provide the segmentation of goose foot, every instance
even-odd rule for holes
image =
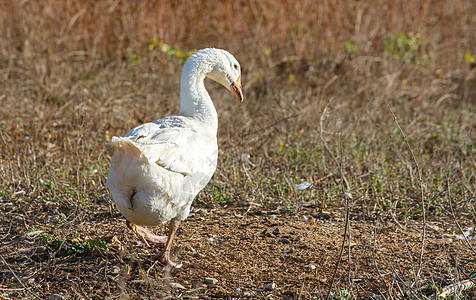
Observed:
[[[161,236],[155,235],[152,231],[147,228],[140,226],[137,225],[127,220],[126,219],[126,224],[128,228],[132,230],[148,247],[149,245],[149,241],[150,243],[161,244],[166,244],[167,240],[168,240],[167,236]]]
[[[169,231],[167,240],[165,244],[165,247],[159,255],[159,261],[162,265],[170,267],[179,268],[183,267],[181,262],[176,262],[171,260],[170,256],[170,252],[172,244],[176,231],[178,228],[181,222],[180,220],[174,218],[170,221],[169,226]]]
[[[160,264],[161,264],[164,266],[177,268],[177,269],[182,267],[183,266],[182,262],[178,261],[172,261],[170,257],[170,251],[165,251],[165,248],[159,255],[158,259]]]

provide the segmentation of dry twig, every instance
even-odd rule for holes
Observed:
[[[349,287],[351,283],[350,280],[350,266],[351,262],[350,251],[351,238],[350,234],[349,209],[349,199],[351,199],[351,195],[349,191],[349,185],[347,180],[344,175],[342,153],[339,162],[330,150],[323,136],[323,121],[330,103],[334,98],[331,98],[325,107],[320,119],[320,125],[319,136],[325,148],[339,168],[340,171],[341,183],[345,196],[345,220],[344,233],[341,246],[340,251],[334,272],[327,292],[326,299],[329,299],[333,286],[336,275],[339,268],[345,246],[345,241],[348,240],[348,247],[349,281]]]
[[[26,287],[22,281],[20,279],[9,265],[5,260],[1,254],[0,257],[0,258],[5,266],[8,268],[15,278],[27,292],[35,298],[39,299],[43,299],[36,294],[31,291],[30,288]]]
[[[387,100],[385,98],[385,102],[393,118],[394,122],[399,130],[411,154],[413,162],[414,162],[417,169],[418,177],[420,188],[420,193],[422,209],[423,226],[422,227],[422,238],[420,250],[418,269],[417,270],[414,281],[411,286],[414,286],[418,280],[422,269],[424,251],[426,234],[426,213],[424,197],[423,183],[421,169],[415,156],[413,150],[409,144],[407,137],[405,133],[399,124],[396,116],[390,106]]]

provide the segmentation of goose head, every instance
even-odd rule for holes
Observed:
[[[228,52],[224,50],[218,49],[213,49],[213,51],[216,51],[215,60],[212,70],[205,76],[221,84],[232,92],[241,103],[243,100],[243,95],[241,81],[241,67],[238,61]]]

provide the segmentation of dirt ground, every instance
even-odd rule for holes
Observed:
[[[323,212],[312,206],[293,213],[279,206],[269,207],[242,203],[231,206],[203,203],[198,203],[187,220],[183,222],[174,245],[174,256],[183,262],[182,269],[166,270],[156,262],[154,255],[160,252],[160,247],[146,247],[126,227],[123,219],[107,197],[99,198],[92,208],[84,210],[71,203],[23,198],[19,195],[11,199],[3,196],[0,203],[1,212],[0,227],[2,264],[0,270],[1,299],[244,299],[319,299],[325,297],[335,271],[342,243],[345,224],[343,211]],[[361,299],[378,295],[383,299],[391,299],[398,295],[412,298],[422,294],[430,296],[435,293],[435,287],[443,287],[476,270],[474,255],[456,227],[448,220],[428,223],[425,241],[424,262],[417,283],[413,285],[418,267],[422,226],[418,223],[403,225],[377,215],[372,219],[354,215],[350,219],[351,244],[349,249],[346,244],[333,286],[334,299],[350,299],[351,295]],[[75,242],[79,244],[98,235],[103,243],[100,248],[98,243],[87,252],[65,253],[61,250]],[[52,243],[45,242],[45,236],[65,242],[61,248],[54,248]],[[474,298],[476,294],[465,292],[466,299]],[[338,294],[344,286],[350,294]],[[155,228],[156,233],[165,233],[165,228]],[[349,269],[348,256],[352,259]],[[476,246],[472,238],[472,248]]]

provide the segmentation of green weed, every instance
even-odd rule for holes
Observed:
[[[423,41],[420,33],[415,33],[411,32],[407,33],[397,31],[385,35],[385,40],[386,50],[391,54],[399,57],[406,61],[413,63],[418,63],[424,65],[430,65],[430,60],[428,56],[422,52]]]
[[[349,40],[345,44],[345,51],[347,55],[349,57],[353,55],[357,52],[358,52],[359,48],[358,46],[354,44],[355,43]]]
[[[149,50],[151,51],[157,48],[161,51],[161,52],[166,54],[168,59],[174,59],[180,64],[184,64],[185,62],[196,50],[188,51],[188,52],[180,50],[177,46],[172,46],[165,43],[163,43],[159,42],[157,38],[153,37],[154,38],[151,38],[147,44]]]
[[[227,187],[225,186],[213,186],[211,189],[212,199],[217,203],[221,205],[225,205],[231,197],[229,193],[227,191]]]
[[[90,239],[92,238],[83,239],[80,234],[76,232],[72,232],[70,237],[66,239],[54,239],[48,234],[43,234],[38,237],[38,242],[46,246],[48,253],[56,253],[59,257],[72,256],[86,256],[92,254],[96,250],[108,250],[108,246],[106,242],[100,239]]]
[[[467,53],[464,56],[466,62],[470,64],[472,64],[476,63],[476,57],[471,54]]]

